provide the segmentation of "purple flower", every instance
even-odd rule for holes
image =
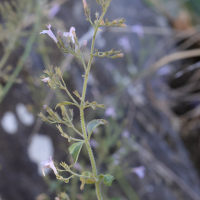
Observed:
[[[44,30],[41,32],[39,33],[42,34],[48,34],[55,42],[56,43],[59,41],[57,39],[51,30],[51,25],[49,25],[51,24],[47,25],[47,28],[50,30]]]
[[[90,145],[94,148],[98,147],[99,146],[98,142],[95,141],[97,140],[91,139],[90,141]]]
[[[57,34],[62,37],[62,35],[61,30],[60,32],[58,29]]]
[[[132,28],[132,32],[136,33],[140,38],[143,38],[144,36],[144,30],[142,25],[136,24],[137,25],[133,25]]]
[[[65,32],[64,31],[63,36],[68,37],[70,37],[71,38],[73,43],[75,43],[74,37],[75,35],[75,28],[73,27],[71,27],[69,32]]]
[[[46,82],[47,82],[51,79],[49,77],[45,77],[47,78],[41,79],[41,81]]]
[[[170,74],[172,71],[169,65],[166,65],[162,67],[163,68],[158,69],[157,74],[160,76],[162,76]]]
[[[129,53],[131,50],[130,42],[128,38],[129,37],[122,37],[118,40],[118,44],[124,48],[125,52]]]
[[[87,44],[87,40],[84,40],[83,45],[86,46]]]
[[[44,165],[42,168],[43,175],[45,176],[44,169],[49,168],[51,168],[54,172],[54,174],[58,174],[58,173],[55,166],[54,165],[51,155],[49,161],[46,160],[43,162],[40,163]]]
[[[76,170],[81,171],[83,170],[83,168],[77,161],[73,166]]]
[[[116,118],[116,114],[115,109],[114,107],[109,107],[105,110],[105,114],[107,117],[111,116],[112,118]]]
[[[42,106],[44,107],[45,110],[47,106],[47,105]]]
[[[128,138],[130,135],[130,133],[126,130],[125,129],[122,133],[122,137],[124,138]]]
[[[141,167],[136,167],[132,169],[132,173],[133,171],[140,179],[144,178],[145,174],[145,170],[146,170],[144,166],[139,166]]]
[[[83,0],[83,5],[85,10],[87,8],[87,4],[86,0]]]
[[[55,18],[54,17],[60,10],[60,5],[58,3],[54,3],[50,10],[49,11],[48,15],[49,19]]]

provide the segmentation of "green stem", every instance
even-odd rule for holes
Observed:
[[[78,102],[75,100],[68,90],[67,87],[62,87],[61,85],[61,89],[65,90],[66,91],[68,95],[74,103],[78,106],[79,106]]]
[[[96,193],[96,194],[98,198],[98,200],[103,200],[102,196],[101,195],[99,184],[100,183],[95,183]]]
[[[0,69],[3,67],[7,60],[11,52],[11,49],[7,49],[5,52],[5,53],[0,61]]]
[[[2,94],[0,97],[0,104],[4,98],[9,90],[13,84],[15,80],[15,79],[19,74],[23,66],[23,65],[27,58],[31,50],[31,49],[36,37],[36,35],[38,32],[39,26],[39,22],[40,14],[38,14],[39,12],[39,7],[37,4],[37,11],[36,15],[39,16],[36,18],[38,18],[35,23],[34,30],[33,30],[31,35],[29,39],[23,54],[18,64],[10,78],[10,79],[7,83],[3,89]]]
[[[10,39],[8,46],[8,48],[6,49],[4,54],[0,61],[0,70],[1,70],[7,61],[11,53],[18,38],[21,30],[21,25],[19,25],[16,29],[15,33],[13,38]]]
[[[84,83],[83,88],[81,102],[80,110],[80,114],[82,130],[85,139],[85,143],[87,148],[91,163],[92,167],[93,175],[96,180],[98,180],[98,176],[97,171],[95,160],[90,144],[88,140],[87,135],[85,124],[84,113],[84,105],[86,92],[88,80],[89,73],[91,68],[91,65],[93,57],[94,48],[96,36],[98,29],[103,18],[107,10],[109,3],[103,10],[103,12],[95,27],[92,41],[90,57],[84,79]],[[101,195],[99,184],[99,182],[96,182],[95,185],[96,189],[96,193],[98,200],[103,200],[102,196]]]

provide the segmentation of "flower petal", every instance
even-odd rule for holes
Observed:
[[[46,168],[42,167],[42,172],[45,177],[44,169]]]
[[[38,34],[44,34],[48,33],[49,30],[43,30],[43,31]]]
[[[51,24],[47,25],[46,25],[49,30],[50,30],[51,26]]]
[[[75,33],[75,28],[73,27],[70,28],[70,32],[71,34],[74,30]]]
[[[49,35],[55,42],[56,43],[59,41],[57,39],[51,30],[51,25],[49,24],[48,26],[47,24],[47,28],[50,30],[44,30],[41,32],[39,33],[41,34],[45,34],[45,33]]]
[[[64,31],[63,36],[68,37],[70,36],[70,33],[69,32],[65,32]]]

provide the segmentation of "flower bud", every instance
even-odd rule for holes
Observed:
[[[87,41],[86,39],[83,43],[84,47],[85,46],[87,45]]]
[[[83,0],[83,6],[86,11],[88,5],[87,4],[86,0]]]
[[[61,31],[58,30],[57,33],[61,38],[62,36],[62,35]]]
[[[120,27],[122,27],[126,28],[128,26],[125,24],[121,24]]]
[[[100,24],[103,25],[104,24],[104,20],[101,20]]]
[[[44,107],[45,110],[47,106],[47,105],[42,106]]]
[[[47,78],[41,79],[41,81],[46,82],[47,82],[51,79],[49,77],[45,77]]]
[[[121,53],[117,55],[117,58],[124,57],[124,55],[125,54]]]

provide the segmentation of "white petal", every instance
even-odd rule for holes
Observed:
[[[51,28],[51,24],[47,25],[47,28],[50,29]]]
[[[75,28],[73,27],[70,28],[70,32],[71,34],[73,30],[75,33]]]
[[[64,31],[63,36],[68,37],[70,36],[70,33],[69,32],[65,32]]]
[[[42,169],[43,176],[44,175],[45,176],[44,170],[44,166]]]
[[[49,30],[43,30],[43,31],[38,34],[44,34],[48,33]]]

